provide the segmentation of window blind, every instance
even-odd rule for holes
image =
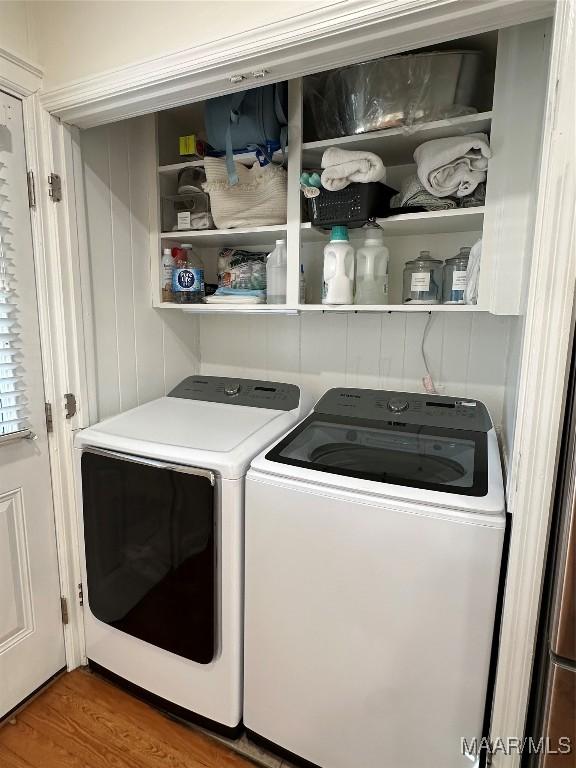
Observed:
[[[16,286],[14,255],[11,239],[9,208],[10,198],[5,164],[0,160],[0,436],[12,434],[29,429],[27,403],[22,362],[22,350],[21,329],[18,322],[18,294]]]

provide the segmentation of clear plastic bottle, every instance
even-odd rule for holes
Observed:
[[[174,261],[171,248],[165,248],[162,253],[161,270],[162,302],[172,302],[174,299],[172,287],[173,272],[174,266]]]
[[[403,303],[422,304],[437,304],[441,302],[442,282],[442,261],[431,258],[430,251],[422,250],[416,259],[407,262],[403,273]]]
[[[467,269],[471,247],[461,247],[459,254],[445,261],[443,275],[443,303],[448,304],[466,304],[465,294],[467,283]]]
[[[353,304],[354,270],[354,250],[349,242],[347,226],[332,226],[331,240],[324,249],[322,304]]]
[[[285,240],[277,240],[275,248],[268,256],[266,266],[267,296],[267,304],[286,304],[287,264],[286,244]]]
[[[182,244],[181,249],[178,250],[173,271],[172,287],[175,303],[198,303],[203,301],[205,295],[204,276],[204,270],[202,260],[194,251],[190,244]]]
[[[366,235],[363,245],[356,251],[356,281],[354,303],[359,304],[381,305],[388,303],[388,277],[389,249],[384,245],[382,229],[371,228],[366,231]]]

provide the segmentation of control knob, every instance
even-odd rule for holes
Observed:
[[[408,409],[409,405],[408,401],[400,398],[394,398],[389,400],[387,406],[389,410],[395,413],[403,412]]]
[[[242,386],[238,383],[233,383],[235,384],[230,384],[225,386],[225,394],[230,397],[232,397],[238,395]]]

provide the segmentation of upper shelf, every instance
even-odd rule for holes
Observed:
[[[165,165],[158,165],[158,174],[173,175],[178,174],[179,171],[186,168],[199,167],[204,167],[204,162],[203,158],[198,160],[184,161],[180,163]],[[256,152],[247,152],[233,155],[236,161],[245,165],[252,166],[256,159]],[[274,161],[279,162],[282,160],[282,151],[276,151],[272,157]],[[287,156],[287,148],[284,155]]]
[[[492,118],[492,111],[424,123],[320,141],[307,142],[302,145],[303,167],[319,167],[324,150],[332,145],[348,150],[357,150],[373,152],[379,156],[385,164],[398,165],[413,163],[413,153],[418,146],[428,140],[480,132],[489,132]]]
[[[482,231],[483,224],[484,206],[456,209],[450,210],[403,214],[376,220],[386,235],[390,236],[403,235],[440,234]],[[310,222],[301,224],[301,237],[303,242],[326,242],[330,231],[313,227]],[[362,235],[362,229],[352,229],[348,233],[353,237],[356,233]]]

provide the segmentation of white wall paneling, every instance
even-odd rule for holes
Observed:
[[[262,377],[301,384],[315,397],[320,397],[329,387],[342,386],[422,391],[422,378],[425,372],[421,352],[422,335],[429,315],[425,313],[347,314],[304,313],[293,317],[244,316],[226,317],[200,317],[200,344],[201,372],[207,375]],[[485,402],[498,426],[502,421],[509,333],[514,319],[481,313],[471,313],[460,316],[446,313],[433,315],[426,343],[427,356],[433,378],[439,390],[444,394],[474,397]]]
[[[148,116],[82,132],[82,146],[90,259],[96,367],[96,382],[99,420],[163,394],[184,377],[198,371],[198,342],[196,320],[181,313],[168,313],[153,309],[151,304],[150,233],[155,224],[156,186],[150,183],[150,169],[156,166],[154,151],[154,116]]]

